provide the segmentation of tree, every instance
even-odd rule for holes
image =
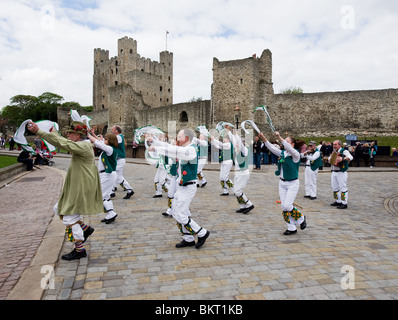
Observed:
[[[29,95],[16,95],[10,99],[10,105],[6,106],[2,109],[1,114],[3,117],[7,118],[10,124],[17,126],[24,121],[31,118],[33,121],[46,120],[57,121],[57,107],[60,106],[61,102],[64,98],[61,96],[50,92],[46,92],[37,97]]]

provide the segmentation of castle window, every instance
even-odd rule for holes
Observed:
[[[241,77],[240,82],[240,84],[243,84],[243,79]]]
[[[163,89],[161,85],[160,87],[160,92],[162,92],[162,88]]]
[[[188,122],[188,116],[186,112],[184,111],[182,111],[180,115],[180,120],[178,121],[183,122]]]
[[[131,50],[130,48],[130,54],[134,53],[133,52],[132,48]]]
[[[115,61],[115,66],[118,66],[118,61]]]
[[[120,52],[123,53],[123,49],[121,49]]]
[[[169,82],[171,79],[170,75],[168,78]]]
[[[118,81],[115,81],[115,86],[119,85],[118,84]]]

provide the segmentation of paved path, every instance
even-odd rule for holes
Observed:
[[[257,207],[247,215],[235,213],[238,205],[235,197],[220,197],[219,171],[205,171],[209,185],[199,189],[190,209],[196,221],[212,233],[200,251],[194,248],[175,249],[175,244],[180,241],[180,233],[173,219],[161,216],[167,205],[167,197],[153,199],[154,190],[153,183],[155,167],[129,162],[125,169],[125,176],[134,187],[135,195],[129,200],[122,199],[124,192],[118,191],[114,204],[118,217],[115,223],[107,225],[100,222],[103,214],[85,219],[96,230],[86,243],[88,258],[70,262],[61,260],[59,255],[55,262],[55,276],[49,289],[45,290],[41,298],[46,300],[81,299],[246,299],[398,299],[398,193],[395,187],[398,171],[366,169],[358,172],[354,167],[349,174],[349,210],[339,210],[329,206],[332,201],[329,171],[319,173],[318,199],[313,201],[304,199],[304,173],[300,173],[301,186],[296,202],[303,207],[302,211],[307,217],[308,228],[291,236],[282,235],[285,228],[280,206],[276,204],[278,180],[272,166],[263,167],[262,172],[252,172],[246,194]],[[24,201],[19,201],[2,212],[11,227],[1,229],[14,237],[2,237],[0,256],[1,269],[0,284],[2,292],[14,288],[7,298],[17,299],[20,295],[20,282],[9,282],[10,274],[16,280],[18,263],[12,261],[18,251],[30,251],[24,255],[28,261],[38,245],[33,239],[43,237],[43,231],[47,225],[60,229],[61,236],[64,229],[60,221],[52,220],[51,208],[59,194],[62,174],[68,165],[58,159],[55,170],[48,167],[28,174],[32,178],[46,173],[39,191],[32,189],[25,193],[26,199],[35,206],[40,203],[40,210],[34,209],[36,219],[24,221],[33,215],[32,209],[23,207]],[[10,190],[20,190],[25,183],[16,180],[10,187],[0,189],[0,199],[10,199]],[[60,244],[60,254],[71,252],[72,244],[65,241]],[[38,200],[37,191],[48,194],[49,202]],[[47,275],[42,270],[35,285]],[[37,250],[50,249],[48,242]],[[34,236],[26,236],[30,230]],[[13,247],[4,252],[6,246]]]

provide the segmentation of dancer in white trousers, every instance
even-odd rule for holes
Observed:
[[[305,198],[309,198],[311,200],[315,200],[317,196],[317,180],[319,169],[323,164],[321,154],[319,150],[317,149],[315,140],[308,143],[308,150],[302,154],[302,158],[306,158],[305,171]]]
[[[347,185],[348,175],[347,171],[349,166],[349,162],[353,160],[353,158],[349,151],[342,148],[342,144],[340,140],[335,140],[333,143],[333,150],[337,155],[335,162],[333,163],[332,157],[333,153],[329,158],[329,162],[331,163],[331,185],[333,193],[334,201],[330,206],[335,206],[339,209],[347,209],[348,205],[348,190]]]
[[[134,193],[132,186],[128,182],[123,175],[123,172],[126,161],[125,142],[124,136],[121,134],[122,130],[120,126],[115,125],[111,129],[111,133],[117,136],[118,142],[117,164],[116,173],[116,181],[114,187],[114,191],[116,191],[118,183],[123,189],[123,190],[127,192],[123,199],[129,199]],[[111,195],[114,196],[114,193]]]
[[[212,145],[221,151],[219,159],[221,163],[220,170],[220,177],[219,177],[222,190],[221,196],[229,196],[228,188],[233,191],[233,182],[229,178],[229,174],[231,169],[233,165],[233,145],[229,138],[227,134],[223,137],[223,143],[213,137],[210,137]]]
[[[284,150],[280,150],[270,143],[268,141],[262,133],[259,134],[260,138],[264,141],[267,148],[274,154],[279,157],[278,164],[278,170],[274,173],[280,177],[279,186],[279,194],[283,212],[283,216],[287,226],[287,230],[282,234],[287,235],[295,234],[297,231],[297,225],[300,225],[300,229],[303,230],[306,228],[306,218],[296,207],[294,203],[299,187],[299,182],[298,177],[300,162],[300,154],[298,150],[301,146],[296,145],[296,141],[293,137],[288,137],[285,139],[281,138],[279,132],[274,132],[276,138],[281,141],[284,148]]]
[[[97,165],[100,176],[102,193],[104,210],[106,217],[100,221],[108,224],[114,222],[118,214],[114,210],[113,203],[111,199],[111,194],[116,180],[117,154],[118,142],[117,138],[114,134],[110,133],[106,134],[104,141],[101,136],[97,137],[94,133],[93,128],[88,136],[88,137],[95,147],[102,150]]]
[[[240,207],[236,212],[246,214],[251,211],[254,207],[253,203],[249,200],[244,192],[250,177],[249,164],[249,150],[243,143],[238,134],[231,135],[235,152],[235,167],[234,188],[234,192]]]
[[[198,173],[197,171],[198,182],[197,186],[202,188],[206,186],[207,182],[207,181],[202,171],[204,167],[207,162],[208,152],[208,143],[205,136],[202,134],[200,134],[199,139],[195,137],[193,139],[193,143],[197,145],[198,151]]]
[[[189,129],[182,129],[177,136],[177,147],[161,141],[156,141],[152,138],[148,138],[148,142],[152,146],[148,149],[164,155],[179,160],[178,171],[177,187],[172,204],[172,213],[182,234],[183,240],[175,246],[179,248],[190,246],[194,246],[198,249],[203,246],[210,233],[206,229],[201,227],[191,218],[190,205],[197,191],[196,183],[197,173],[197,151],[196,147],[192,142],[195,133]],[[197,243],[195,243],[195,236],[199,237]]]

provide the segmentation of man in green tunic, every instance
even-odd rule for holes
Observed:
[[[29,121],[28,128],[30,131],[58,148],[69,151],[72,155],[70,166],[69,166],[60,198],[54,209],[60,216],[67,229],[69,240],[74,243],[75,247],[71,253],[63,255],[61,259],[68,260],[73,260],[88,256],[83,245],[89,235],[93,233],[94,229],[84,224],[81,218],[82,215],[91,215],[101,213],[103,208],[101,185],[98,170],[95,164],[95,159],[92,144],[88,141],[84,141],[81,137],[87,134],[87,127],[83,122],[73,121],[67,131],[67,139],[59,135],[57,131],[53,130],[49,133],[39,129],[35,123]]]

